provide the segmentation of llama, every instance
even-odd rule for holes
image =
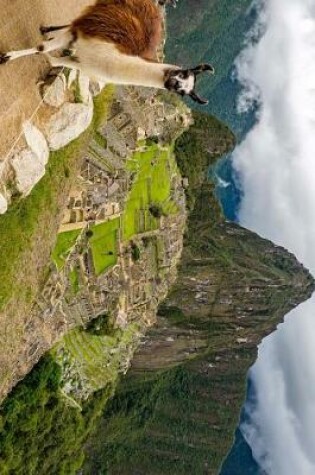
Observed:
[[[200,73],[207,71],[213,75],[214,71],[213,65],[203,64],[193,68],[184,69],[176,65],[161,63],[157,61],[157,50],[161,42],[162,28],[162,16],[160,8],[151,0],[98,0],[95,4],[87,8],[80,17],[76,18],[70,25],[41,27],[40,31],[44,39],[37,47],[24,50],[0,53],[0,65],[21,57],[36,54],[45,54],[52,67],[65,67],[79,70],[93,80],[125,85],[145,86],[172,91],[182,96],[187,95],[195,101],[206,105],[208,101],[200,97],[195,91],[196,78]],[[159,5],[171,4],[176,7],[176,0],[158,0]],[[48,54],[53,51],[59,51],[58,57]]]

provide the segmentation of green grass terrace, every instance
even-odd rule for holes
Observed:
[[[116,264],[117,259],[118,236],[120,225],[120,219],[118,218],[96,225],[90,227],[93,234],[90,240],[90,246],[92,253],[96,275],[100,275],[109,268]]]
[[[67,258],[75,244],[78,237],[82,231],[81,229],[76,229],[78,230],[73,230],[61,233],[59,233],[57,238],[57,242],[52,254],[52,259],[56,264],[59,271],[63,268]]]
[[[131,159],[127,163],[127,169],[135,174],[133,186],[128,196],[122,222],[122,232],[124,241],[130,239],[136,234],[154,230],[158,228],[159,220],[152,216],[149,209],[152,204],[160,206],[164,214],[177,213],[177,208],[176,203],[171,200],[171,188],[172,176],[177,173],[177,167],[171,146],[162,148],[155,144],[150,146],[144,146],[144,150],[135,152]]]

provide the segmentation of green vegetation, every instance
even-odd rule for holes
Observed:
[[[117,259],[118,234],[120,227],[120,219],[117,218],[101,224],[92,226],[90,228],[93,234],[89,240],[93,258],[96,275],[100,275],[101,274],[110,267],[116,264]]]
[[[188,209],[192,210],[194,206],[196,190],[198,190],[205,179],[209,166],[215,163],[219,157],[231,150],[235,144],[235,137],[228,127],[213,116],[198,112],[194,112],[193,115],[194,124],[176,141],[175,150],[176,160],[182,176],[189,178],[189,187],[186,191],[187,205]]]
[[[131,246],[131,253],[132,259],[135,263],[136,262],[140,259],[141,255],[140,248],[134,243],[132,243]]]
[[[72,289],[74,294],[77,294],[79,290],[79,281],[78,270],[75,268],[70,271],[69,277]]]
[[[96,473],[117,473],[124,475],[134,473],[187,475],[188,474],[202,475],[206,473],[218,473],[210,470],[215,466],[219,466],[222,455],[226,449],[226,430],[237,421],[237,415],[232,407],[226,407],[224,416],[226,424],[218,426],[218,413],[223,411],[219,400],[209,397],[209,389],[217,384],[217,381],[211,382],[207,376],[187,364],[167,371],[140,375],[133,374],[122,383],[116,396],[108,404],[98,429],[87,445],[87,454],[83,474],[90,475]],[[217,447],[211,445],[212,436],[216,439]]]
[[[57,242],[55,247],[52,253],[52,259],[56,264],[59,270],[63,268],[67,257],[75,244],[76,241],[81,232],[81,228],[77,230],[74,230],[61,233],[58,234],[57,238]]]
[[[87,333],[91,333],[93,335],[100,336],[111,335],[113,331],[115,331],[109,315],[105,314],[106,315],[100,315],[88,323],[86,330]]]
[[[75,103],[83,103],[83,100],[78,79],[75,81],[74,82],[74,97]]]
[[[107,141],[103,134],[99,133],[101,132],[96,131],[94,135],[94,138],[98,145],[105,149],[106,149],[107,145]]]
[[[119,328],[114,328],[111,318],[105,315],[97,318],[95,323],[91,322],[86,330],[82,328],[77,328],[69,332],[55,347],[53,351],[57,361],[61,366],[65,364],[61,355],[65,351],[69,359],[79,370],[80,376],[92,391],[96,391],[110,384],[113,385],[116,383],[121,367],[126,359],[130,357],[137,339],[137,334],[139,329],[138,324],[134,323],[128,325],[123,331]]]
[[[171,199],[171,178],[176,170],[176,164],[171,147],[163,149],[153,143],[153,145],[147,146],[145,151],[139,151],[134,154],[127,164],[128,169],[134,173],[134,180],[131,191],[128,196],[123,216],[122,228],[124,240],[128,240],[137,233],[157,229],[158,225],[158,220],[150,213],[149,208],[153,203],[161,207],[165,213],[176,212],[176,205]]]
[[[162,206],[158,204],[152,203],[149,208],[149,212],[150,212],[152,216],[158,219],[162,217],[164,213],[163,210]]]
[[[2,406],[0,412],[0,474],[5,475],[45,475],[49,474],[74,475],[83,463],[84,456],[82,448],[87,437],[92,431],[112,391],[111,386],[94,395],[93,399],[87,400],[83,405],[81,411],[69,404],[66,399],[60,396],[59,390],[61,374],[60,368],[48,354],[14,390]]]
[[[107,85],[101,92],[101,93],[94,97],[94,109],[92,125],[92,129],[95,136],[100,128],[106,122],[109,108],[112,102],[115,90],[115,86],[111,85]]]

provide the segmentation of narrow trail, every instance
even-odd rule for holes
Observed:
[[[42,55],[22,58],[6,65],[0,65],[0,171],[2,163],[21,131],[22,122],[31,117],[42,100],[36,83],[49,69],[48,63]],[[32,47],[41,41],[39,30],[39,25],[60,24],[65,24],[70,22],[88,5],[94,2],[92,0],[0,0],[0,51],[7,51]]]

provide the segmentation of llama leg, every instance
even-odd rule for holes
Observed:
[[[66,30],[61,33],[48,41],[44,41],[36,47],[28,49],[16,51],[12,51],[5,53],[0,53],[0,64],[3,64],[7,62],[21,57],[53,51],[58,49],[67,48],[73,39],[71,32],[68,30]]]
[[[48,85],[49,86],[56,78],[62,71],[64,67],[71,69],[78,69],[78,64],[74,60],[69,57],[56,57],[47,54],[45,55],[49,61],[52,68],[45,77],[40,79],[37,83],[38,88],[42,98],[44,94],[44,86]]]
[[[68,29],[70,26],[71,25],[55,26],[43,26],[41,25],[39,29],[40,32],[43,37],[45,35],[52,32],[57,31],[64,29]]]
[[[68,57],[70,56],[64,57],[55,57],[48,54],[46,54],[46,56],[50,63],[52,67],[64,67],[72,69],[76,69],[79,70],[80,68],[80,64],[76,60],[74,56],[74,58]]]

